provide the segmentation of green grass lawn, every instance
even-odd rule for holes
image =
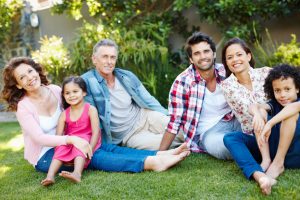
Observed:
[[[234,162],[218,160],[206,155],[200,154],[193,154],[181,163],[168,171],[159,173],[153,172],[146,172],[137,174],[129,173],[111,173],[99,171],[85,171],[81,184],[74,184],[60,177],[56,177],[56,184],[47,188],[41,186],[40,182],[46,175],[42,173],[36,172],[32,166],[23,159],[23,140],[20,133],[20,129],[17,123],[0,123],[0,199],[84,199],[262,199],[266,198],[273,199],[300,199],[300,170],[287,170],[278,180],[278,184],[273,187],[272,194],[268,197],[263,196],[255,182],[246,180]]]

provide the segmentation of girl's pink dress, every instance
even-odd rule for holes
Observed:
[[[92,135],[92,131],[90,119],[88,114],[90,105],[91,104],[85,103],[83,112],[79,119],[76,121],[71,121],[70,116],[70,111],[71,107],[68,107],[65,111],[66,116],[65,135],[73,136],[77,136],[84,139],[89,142],[90,142],[91,137]],[[65,162],[73,162],[74,158],[78,156],[84,157],[85,158],[84,154],[78,149],[74,146],[70,144],[71,145],[66,145],[56,146],[55,151],[53,159],[56,159]],[[101,143],[101,133],[97,144],[94,150],[94,151],[98,149],[100,147]],[[87,167],[90,162],[90,159],[86,159],[86,162],[84,168],[88,168]]]

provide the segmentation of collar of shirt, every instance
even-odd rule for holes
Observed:
[[[250,75],[250,79],[252,79],[253,75],[254,72],[255,74],[255,70],[251,67],[249,67],[248,75],[249,74]],[[235,76],[232,72],[230,76],[234,81],[238,82],[238,80],[236,76]]]
[[[214,71],[216,78],[216,80],[218,84],[223,80],[225,79],[224,75],[222,74],[224,70],[222,72],[222,67],[221,69],[222,64],[216,64],[212,67],[214,67]],[[205,80],[201,77],[200,73],[196,70],[196,68],[193,63],[190,67],[191,73],[193,74],[194,80],[197,83],[201,82],[205,82]]]

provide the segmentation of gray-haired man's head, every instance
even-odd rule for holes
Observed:
[[[104,39],[102,40],[101,40],[94,45],[93,50],[93,54],[95,54],[101,46],[109,46],[114,47],[117,51],[118,54],[118,45],[115,43],[116,42],[110,39]]]

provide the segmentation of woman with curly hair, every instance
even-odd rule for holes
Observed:
[[[10,60],[4,69],[3,75],[4,79],[4,87],[2,91],[2,96],[8,103],[10,110],[16,111],[16,115],[24,136],[24,156],[26,160],[35,167],[37,171],[47,172],[54,154],[54,147],[71,144],[84,154],[83,155],[92,160],[87,168],[106,171],[129,172],[141,172],[145,170],[164,171],[183,160],[190,152],[185,142],[178,148],[165,151],[153,151],[132,149],[111,144],[101,144],[101,147],[93,153],[90,145],[87,141],[76,136],[70,136],[56,135],[56,129],[59,117],[62,111],[61,100],[61,87],[49,83],[41,65],[29,58],[23,57],[18,57]]]
[[[24,157],[37,169],[41,171],[47,171],[47,166],[51,163],[43,161],[47,161],[47,153],[53,146],[65,144],[72,144],[89,157],[92,152],[89,143],[79,137],[73,136],[69,137],[63,136],[55,136],[55,130],[56,124],[54,123],[51,129],[51,123],[48,124],[47,132],[50,134],[44,134],[45,130],[41,126],[39,116],[50,116],[57,111],[61,113],[61,106],[60,108],[61,100],[60,95],[61,91],[60,87],[50,84],[41,65],[26,57],[12,58],[5,67],[3,72],[4,86],[2,93],[2,98],[8,102],[8,110],[15,111],[23,133],[24,139]]]

